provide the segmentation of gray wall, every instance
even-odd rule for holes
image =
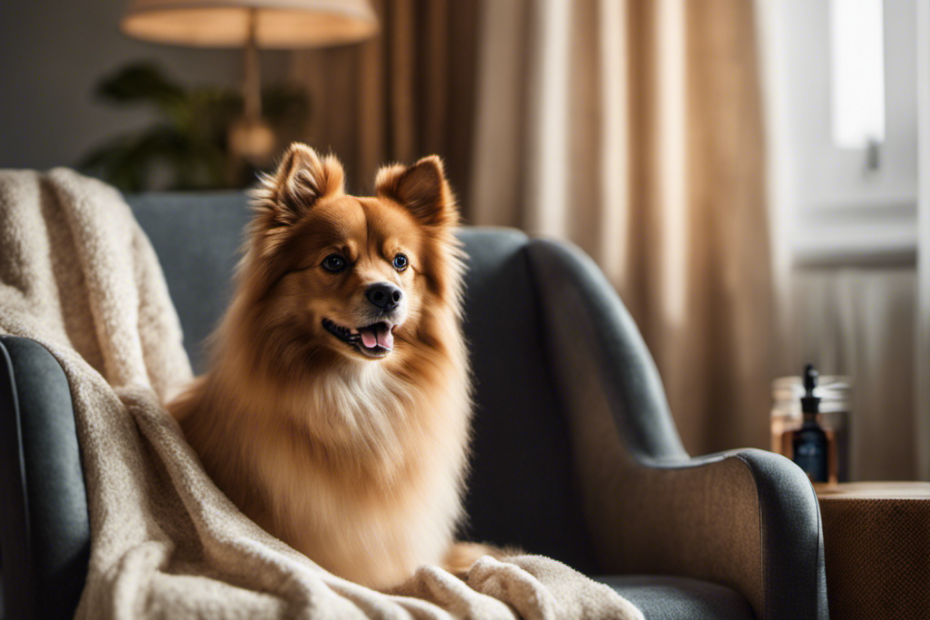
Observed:
[[[73,165],[89,148],[127,128],[144,126],[152,117],[142,111],[117,108],[94,101],[93,90],[99,79],[130,61],[149,59],[156,61],[172,76],[190,84],[237,85],[240,73],[240,54],[234,50],[209,50],[155,45],[129,39],[119,32],[118,23],[126,2],[122,0],[0,0],[0,168],[8,167],[45,169],[60,165]],[[267,79],[280,79],[285,73],[288,54],[280,52],[263,52],[263,68]]]

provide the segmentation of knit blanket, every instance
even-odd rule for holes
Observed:
[[[91,549],[86,584],[76,615],[78,619],[185,618],[299,618],[534,619],[579,618],[641,619],[643,614],[619,595],[555,560],[529,554],[500,561],[485,556],[474,564],[463,581],[437,567],[423,566],[402,587],[390,593],[377,592],[332,575],[251,522],[213,485],[162,403],[193,376],[179,325],[155,252],[119,193],[112,187],[64,168],[48,172],[0,171],[0,332],[34,339],[48,348],[64,368],[71,390],[90,513]]]

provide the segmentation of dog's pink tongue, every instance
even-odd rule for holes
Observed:
[[[392,349],[394,340],[393,334],[388,326],[384,324],[378,324],[376,327],[376,332],[378,344],[387,349]]]
[[[360,329],[359,332],[361,336],[363,344],[366,348],[373,348],[379,343],[373,329]]]
[[[367,348],[373,348],[378,345],[389,350],[393,349],[393,335],[389,327],[382,323],[359,330],[363,344]]]

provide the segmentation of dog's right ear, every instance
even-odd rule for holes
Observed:
[[[313,149],[303,143],[293,143],[288,149],[275,172],[262,178],[260,186],[253,194],[258,217],[263,225],[269,228],[291,225],[297,221],[322,198],[344,194],[344,173],[342,165],[333,155],[327,155],[321,159]]]

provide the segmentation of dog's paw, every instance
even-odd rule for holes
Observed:
[[[481,557],[490,556],[499,560],[509,556],[522,555],[522,551],[511,547],[501,548],[481,543],[459,542],[452,545],[443,560],[442,567],[446,570],[459,578],[464,579],[473,564]]]

